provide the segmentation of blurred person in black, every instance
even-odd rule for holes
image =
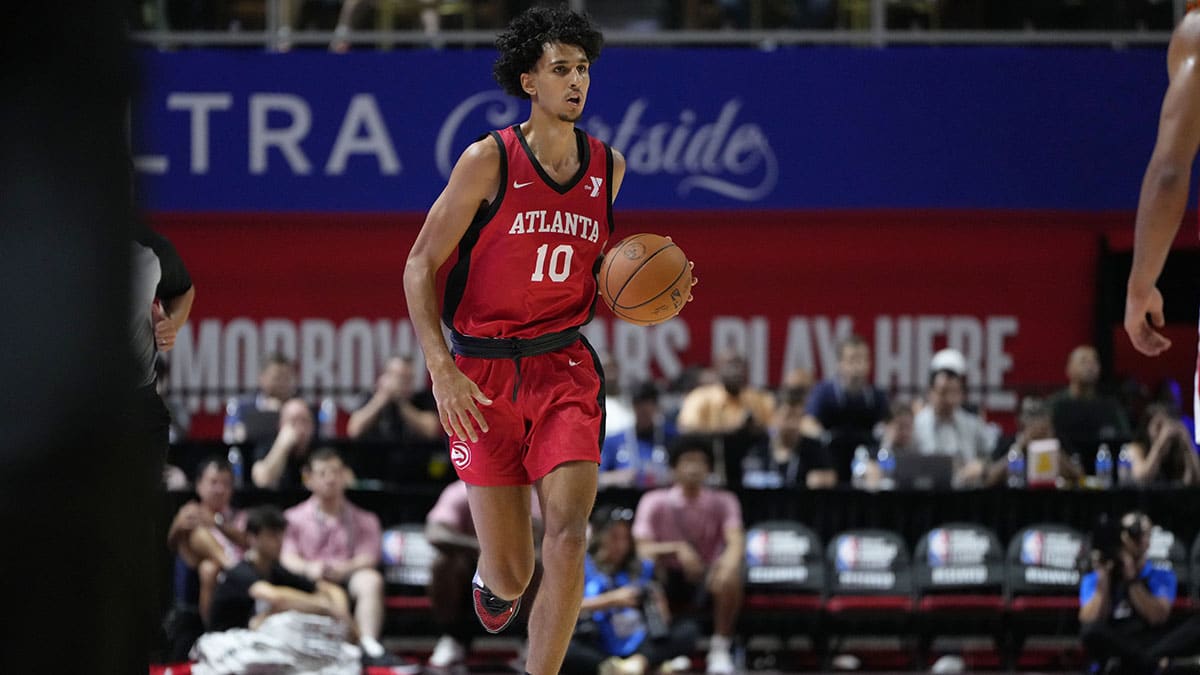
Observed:
[[[1089,658],[1102,668],[1104,673],[1156,673],[1166,667],[1171,657],[1200,653],[1200,616],[1194,616],[1174,628],[1168,626],[1177,589],[1176,573],[1169,568],[1157,566],[1147,559],[1153,524],[1146,514],[1134,511],[1123,515],[1118,524],[1103,520],[1092,537],[1091,563],[1093,570],[1081,579],[1079,617],[1083,645]]]
[[[281,409],[286,402],[297,396],[297,375],[295,361],[278,351],[265,356],[258,376],[258,391],[239,396],[235,402],[235,420],[239,426],[232,430],[233,437],[225,439],[229,443],[247,443],[253,446],[269,444],[275,436],[278,429]]]
[[[818,489],[834,487],[838,480],[828,449],[817,439],[803,435],[802,430],[808,392],[803,386],[784,389],[768,430],[769,439],[752,447],[743,462],[743,486],[757,488],[805,488]]]
[[[869,382],[871,351],[865,340],[854,334],[841,340],[837,347],[838,360],[836,376],[818,383],[809,397],[804,425],[804,435],[820,439],[829,448],[840,483],[849,484],[851,459],[855,448],[860,445],[873,446],[875,442],[874,428],[887,417],[888,405],[886,394]]]
[[[1078,454],[1084,459],[1085,469],[1090,469],[1099,443],[1106,443],[1114,448],[1131,438],[1130,426],[1125,412],[1117,401],[1098,392],[1101,370],[1099,358],[1095,349],[1089,345],[1081,345],[1072,350],[1066,364],[1068,386],[1051,396],[1047,402],[1052,412],[1054,428],[1068,455]]]
[[[262,444],[255,449],[255,460],[251,468],[251,479],[257,488],[278,490],[299,489],[303,487],[302,472],[307,463],[315,433],[315,422],[311,409],[302,399],[294,398],[284,403],[279,412],[277,433],[270,445]]]
[[[410,473],[407,469],[426,466],[432,453],[445,453],[444,436],[433,395],[429,389],[417,390],[415,384],[416,371],[413,359],[407,356],[392,356],[377,379],[376,388],[350,416],[347,425],[347,436],[358,443],[371,444],[371,451],[378,451],[388,480],[400,481]]]
[[[209,630],[220,631],[236,628],[256,628],[269,614],[290,610],[327,615],[340,620],[352,629],[354,623],[349,611],[349,601],[344,590],[335,583],[322,580],[313,581],[288,571],[279,561],[288,522],[277,507],[269,505],[253,508],[247,515],[246,528],[247,548],[244,559],[222,574],[214,595],[210,615]]]

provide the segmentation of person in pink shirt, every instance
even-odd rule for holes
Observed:
[[[378,639],[382,630],[384,615],[384,580],[378,569],[381,551],[381,527],[377,516],[352,504],[345,496],[348,471],[337,451],[324,447],[310,454],[304,473],[304,481],[313,496],[285,512],[288,525],[280,559],[286,569],[314,581],[325,580],[346,587],[354,603],[354,616],[360,632],[360,642],[367,660],[386,660],[386,654]]]
[[[672,445],[671,458],[676,480],[675,486],[648,491],[639,501],[632,531],[637,542],[639,555],[656,563],[673,610],[701,609],[710,606],[713,612],[714,630],[707,659],[707,672],[716,675],[734,673],[734,666],[730,652],[735,627],[743,596],[743,563],[745,551],[745,540],[740,503],[732,492],[705,487],[713,466],[712,448],[706,436],[683,436]]]

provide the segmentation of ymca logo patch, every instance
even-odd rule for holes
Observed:
[[[465,442],[461,441],[454,441],[450,447],[450,458],[455,467],[460,470],[467,468],[471,461],[470,447]]]
[[[603,183],[603,178],[593,176],[589,178],[592,182],[592,186],[590,196],[595,197],[599,196],[600,189]]]

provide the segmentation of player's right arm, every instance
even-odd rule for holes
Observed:
[[[407,260],[404,276],[404,286],[410,319],[420,342],[432,380],[432,388],[442,426],[448,436],[478,441],[477,427],[484,433],[489,428],[477,405],[491,405],[491,400],[457,368],[442,335],[436,291],[436,274],[458,245],[478,210],[497,195],[500,185],[500,151],[495,141],[490,136],[474,143],[466,149],[454,168],[446,187],[432,206]]]
[[[1170,347],[1171,342],[1153,328],[1164,325],[1162,296],[1155,286],[1177,232],[1187,201],[1192,162],[1200,145],[1200,13],[1193,12],[1186,15],[1175,32],[1168,50],[1169,85],[1163,101],[1155,147],[1143,179],[1136,219],[1134,259],[1128,284],[1124,324],[1134,346],[1145,355],[1157,355]]]

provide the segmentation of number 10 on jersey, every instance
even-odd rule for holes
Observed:
[[[551,281],[556,283],[565,281],[569,275],[573,253],[573,247],[567,243],[555,247],[550,254],[548,275]],[[531,276],[531,282],[542,282],[547,274],[546,261],[549,244],[544,244],[537,248],[537,259],[534,272]]]

